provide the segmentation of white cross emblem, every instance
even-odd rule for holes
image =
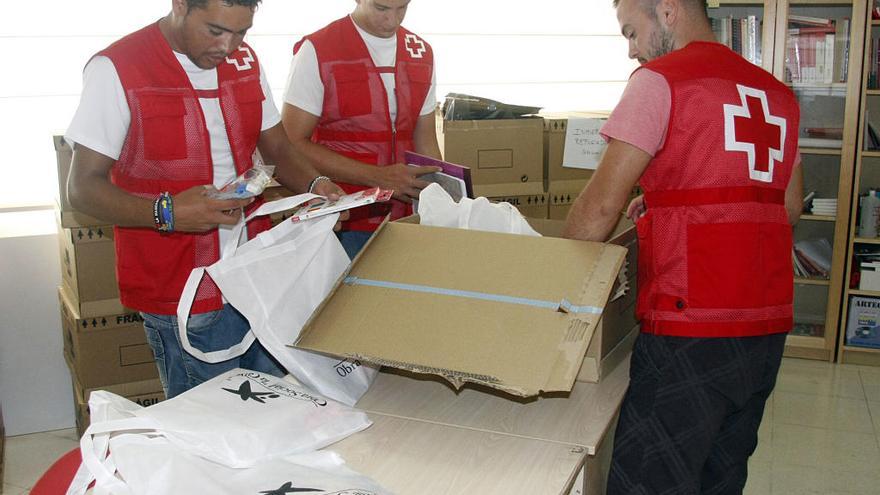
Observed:
[[[236,58],[225,57],[226,62],[235,66],[238,71],[242,71],[247,70],[252,68],[251,63],[255,60],[249,48],[245,46],[241,46],[238,50],[240,52],[244,52],[244,56],[242,57],[240,62],[237,57],[237,53],[233,54]]]
[[[413,34],[407,34],[405,37],[405,47],[413,59],[414,58],[422,58],[427,49],[423,41]]]
[[[740,85],[736,85],[741,101],[741,106],[730,104],[723,105],[724,117],[725,147],[726,151],[738,151],[747,153],[750,179],[764,182],[772,182],[775,161],[782,162],[784,155],[783,147],[786,135],[786,119],[770,114],[766,93],[760,90]]]

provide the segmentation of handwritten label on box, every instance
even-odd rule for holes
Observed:
[[[568,118],[562,163],[563,167],[595,170],[607,144],[598,132],[606,119],[588,118]]]

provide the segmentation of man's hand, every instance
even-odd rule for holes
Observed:
[[[174,231],[191,232],[204,232],[215,228],[219,225],[233,225],[241,220],[241,209],[251,203],[255,199],[214,199],[207,194],[216,189],[212,186],[196,186],[172,196],[174,227]]]
[[[631,221],[635,222],[640,218],[646,213],[646,207],[644,201],[644,195],[639,195],[632,200],[629,204],[626,211],[626,215]]]
[[[441,171],[442,169],[438,167],[427,167],[413,166],[400,163],[386,166],[375,167],[376,179],[379,187],[383,189],[394,189],[393,197],[404,202],[411,203],[413,199],[418,199],[419,193],[430,184],[418,178],[424,175]]]
[[[327,197],[330,201],[336,200],[345,194],[341,187],[329,180],[320,180],[315,183],[313,190],[311,192],[318,195]]]
[[[334,201],[346,194],[336,183],[326,180],[321,180],[316,183],[312,192],[319,195],[327,197],[329,200]],[[341,222],[347,220],[350,215],[348,210],[340,212],[339,220],[335,225],[333,230],[337,231],[341,230]]]

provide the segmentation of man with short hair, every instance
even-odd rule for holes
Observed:
[[[376,186],[394,190],[394,201],[351,212],[350,221],[344,222],[340,238],[350,257],[354,257],[389,212],[394,220],[411,212],[410,203],[427,184],[419,176],[440,170],[434,167],[406,166],[403,152],[412,151],[440,159],[440,153],[436,135],[435,114],[436,99],[433,51],[427,42],[401,26],[411,0],[356,0],[357,4],[352,13],[307,36],[296,44],[282,111],[283,124],[291,140],[300,151],[311,158],[320,172],[338,181],[348,193]]]
[[[631,203],[627,213],[637,221],[639,251],[637,315],[642,325],[631,358],[630,385],[621,408],[607,490],[608,494],[740,494],[747,480],[747,460],[754,450],[766,399],[774,387],[787,333],[792,327],[793,270],[791,265],[792,229],[801,212],[802,181],[798,148],[799,107],[791,89],[714,40],[704,0],[613,0],[623,36],[629,40],[629,56],[643,64],[632,75],[620,101],[601,132],[609,144],[596,172],[576,201],[567,219],[566,236],[582,240],[605,240],[618,219],[632,186],[638,181],[645,194]]]
[[[85,68],[81,102],[65,137],[75,145],[68,186],[69,199],[76,209],[116,225],[115,234],[118,279],[122,305],[140,311],[167,396],[172,397],[227,370],[239,367],[280,375],[284,372],[258,342],[241,357],[215,364],[201,362],[182,349],[177,330],[176,310],[181,293],[192,268],[214,264],[243,214],[253,211],[263,200],[214,199],[211,193],[253,166],[252,157],[257,149],[271,163],[275,163],[277,179],[289,189],[337,197],[341,190],[326,177],[322,177],[288,141],[256,54],[243,40],[252,23],[259,0],[172,0],[172,11],[157,22],[120,39],[93,57]],[[192,345],[206,352],[223,349],[240,342],[249,329],[247,320],[224,300],[209,276],[200,281],[186,332]],[[250,222],[247,235],[252,236],[270,227],[266,217]]]

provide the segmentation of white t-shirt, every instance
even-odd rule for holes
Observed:
[[[128,133],[131,117],[124,90],[114,65],[106,56],[96,56],[88,63],[83,73],[83,88],[78,108],[65,134],[65,138],[70,144],[77,143],[114,159],[118,159]],[[213,165],[213,185],[219,188],[237,176],[223,116],[218,98],[199,98],[210,137]],[[199,90],[218,90],[217,69],[204,70],[198,67],[186,55],[175,52],[176,57],[187,74],[194,89]],[[263,102],[261,131],[272,128],[280,122],[281,118],[273,100],[264,72],[261,70],[260,79],[265,98]],[[231,233],[231,227],[223,226],[220,230],[221,246]]]
[[[321,79],[317,55],[312,43],[306,39],[292,60],[284,101],[315,116],[320,117],[323,111],[324,87]],[[355,24],[358,32],[364,41],[376,67],[392,67],[396,66],[397,36],[382,38],[369,34]],[[380,73],[387,94],[389,111],[392,125],[396,122],[397,112],[397,103],[395,95],[395,73]],[[432,82],[419,115],[424,115],[434,112],[436,104],[436,71],[432,69]]]

